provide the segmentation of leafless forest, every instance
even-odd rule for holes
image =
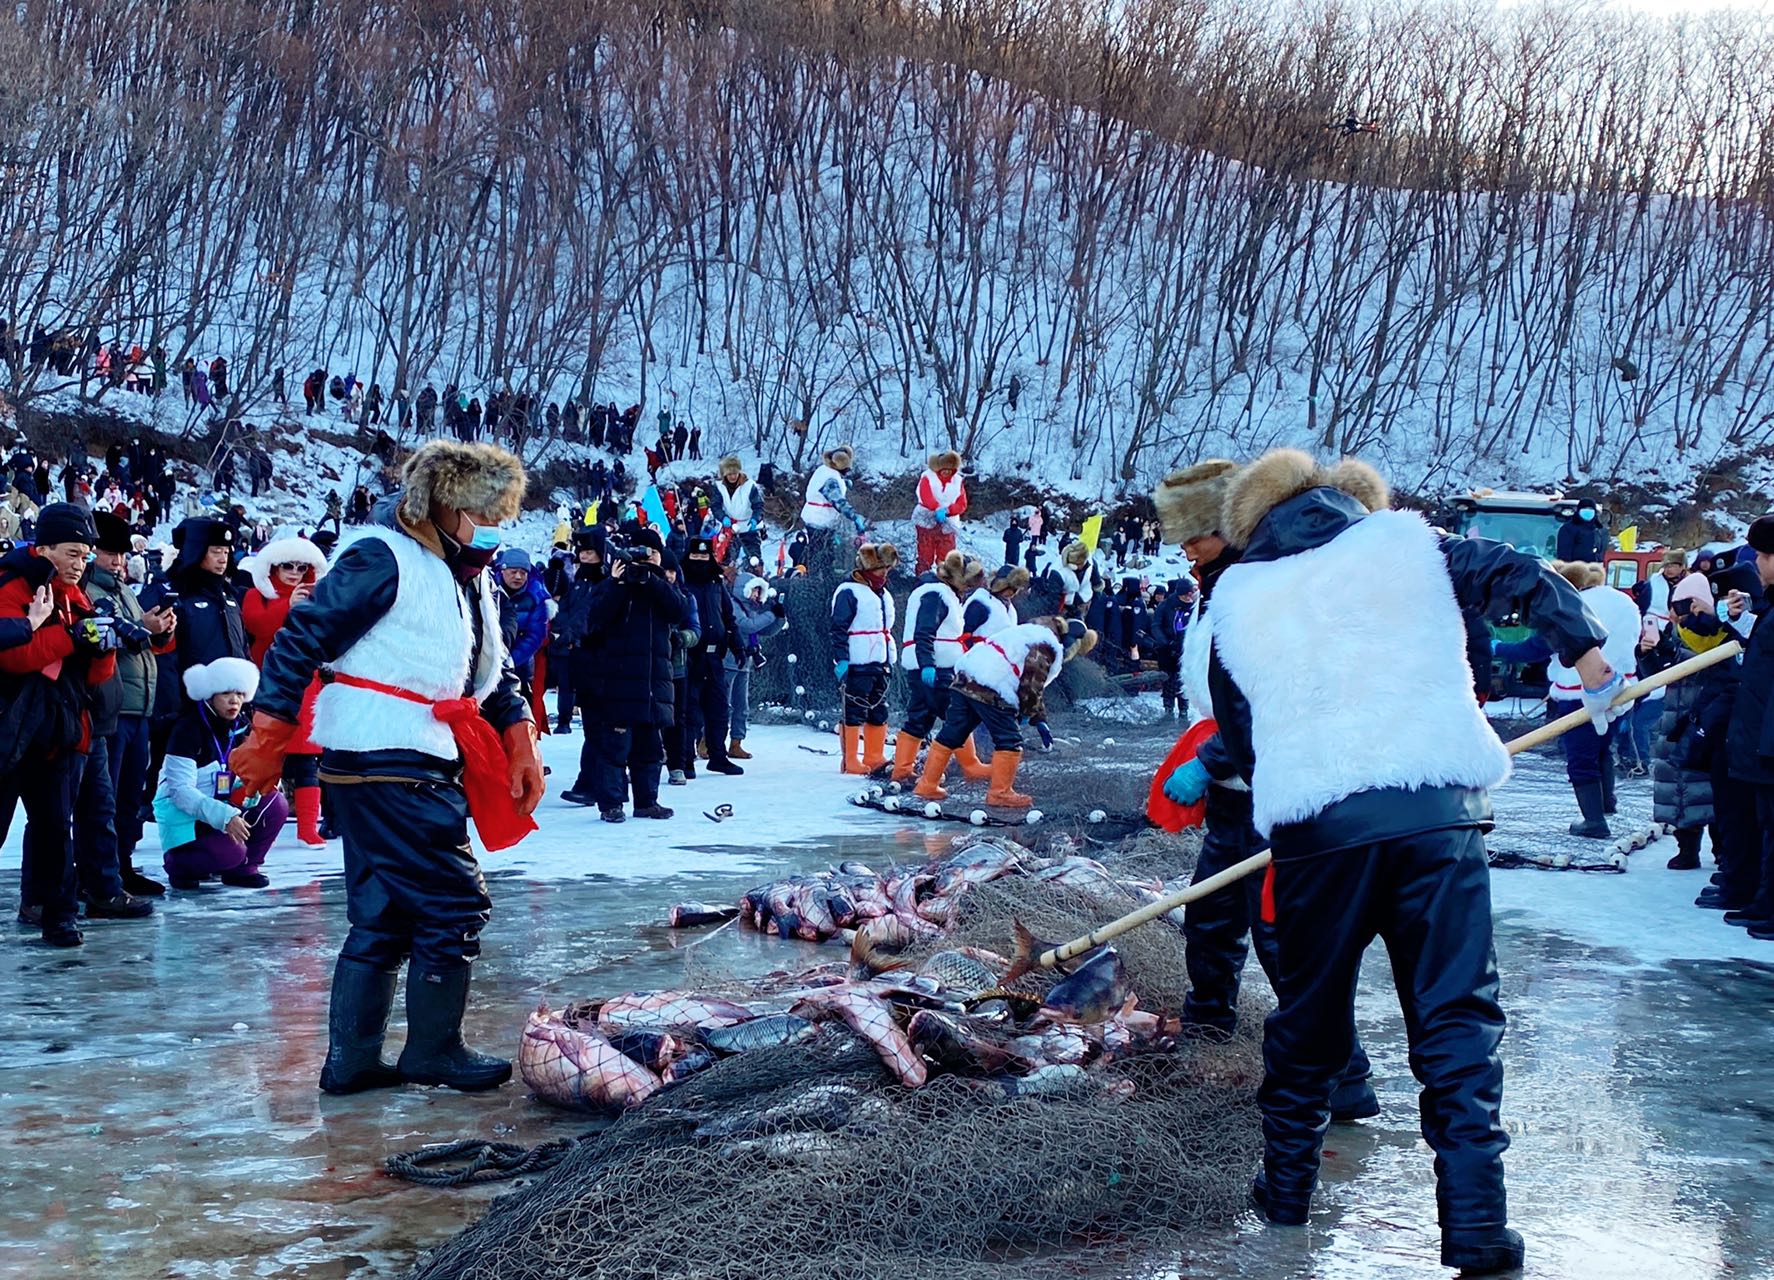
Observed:
[[[0,317],[12,322],[0,395],[116,395],[102,381],[30,367],[23,343],[37,328],[231,362],[241,409],[265,402],[271,369],[350,368],[387,386],[511,387],[676,407],[699,417],[715,447],[755,447],[794,460],[852,435],[886,458],[949,443],[1006,468],[1130,481],[1206,449],[1255,449],[1281,439],[1388,458],[1420,482],[1496,469],[1606,475],[1745,453],[1774,438],[1774,20],[1749,16],[1674,24],[1573,8],[1242,6],[1233,0],[1135,0],[1125,6],[1022,0],[896,8],[893,0],[712,0],[659,7],[616,0],[14,0],[0,29]]]

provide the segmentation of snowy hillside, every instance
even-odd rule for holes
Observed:
[[[1756,15],[1684,27],[1550,10],[1299,13],[1283,24],[1229,11],[1131,7],[1116,26],[1085,32],[1037,4],[937,26],[783,3],[704,18],[521,4],[495,15],[395,3],[372,24],[330,4],[161,8],[28,0],[0,37],[14,107],[0,113],[1,314],[14,322],[0,387],[11,400],[126,398],[87,374],[32,366],[33,334],[165,349],[169,367],[226,354],[240,388],[233,409],[263,418],[273,368],[295,389],[314,366],[395,386],[519,391],[668,410],[703,427],[708,457],[736,447],[800,468],[842,439],[879,475],[917,467],[930,447],[961,446],[978,467],[1098,499],[1141,490],[1176,462],[1288,443],[1378,460],[1403,490],[1646,478],[1684,495],[1696,476],[1751,455],[1774,437],[1774,123],[1767,115],[1774,22]],[[559,456],[559,442],[531,441],[527,461]]]

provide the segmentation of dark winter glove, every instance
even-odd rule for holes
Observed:
[[[784,618],[786,614],[786,606],[784,601],[779,596],[771,602],[770,607],[773,614],[779,618]]]
[[[81,620],[72,627],[72,635],[76,650],[88,656],[101,656],[118,648],[118,636],[114,617],[107,615],[96,615]]]
[[[1038,719],[1033,722],[1033,726],[1036,730],[1042,742],[1042,751],[1048,751],[1052,749],[1054,738],[1046,719]]]

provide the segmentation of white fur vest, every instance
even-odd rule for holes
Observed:
[[[378,527],[365,530],[360,536],[381,541],[394,553],[398,577],[395,604],[360,640],[330,666],[335,671],[407,690],[437,702],[461,697],[468,681],[474,631],[463,594],[447,564],[406,533]],[[315,702],[313,741],[321,747],[347,751],[412,750],[450,761],[459,755],[451,730],[424,705],[371,690],[325,683]],[[481,701],[496,688],[504,661],[499,612],[488,571],[480,574],[471,588],[482,622],[482,642],[472,695]]]
[[[963,609],[954,591],[944,582],[921,583],[910,594],[906,603],[900,664],[906,671],[917,671],[919,667],[915,634],[920,609],[924,598],[934,592],[943,602],[945,612],[937,628],[932,648],[935,668],[952,669],[962,653]]]
[[[801,514],[804,525],[815,528],[836,528],[840,522],[840,512],[821,492],[829,481],[836,480],[841,493],[847,497],[848,482],[843,473],[823,463],[814,470],[807,483],[803,508]]]
[[[1016,616],[1013,606],[1008,602],[992,594],[986,587],[979,587],[970,595],[965,603],[967,609],[978,603],[987,610],[986,620],[975,628],[972,634],[974,641],[992,635],[1016,623]]]
[[[1602,646],[1604,658],[1623,679],[1630,681],[1636,676],[1637,647],[1643,623],[1635,603],[1626,594],[1611,586],[1598,585],[1579,592],[1584,604],[1608,634]],[[1551,698],[1569,701],[1581,700],[1583,689],[1581,677],[1555,656],[1547,663]]]
[[[1510,774],[1509,756],[1478,706],[1465,653],[1464,624],[1436,536],[1415,513],[1383,511],[1364,518],[1324,545],[1274,561],[1238,563],[1225,571],[1215,589],[1210,617],[1212,638],[1221,661],[1250,704],[1254,773],[1252,781],[1255,826],[1266,837],[1279,825],[1303,821],[1359,791],[1447,786],[1495,787]]]
[[[892,665],[893,631],[896,616],[893,596],[884,590],[879,593],[853,580],[839,585],[834,594],[834,603],[839,596],[848,594],[854,598],[856,611],[848,629],[847,659],[854,666],[873,664]]]
[[[757,487],[756,482],[748,477],[730,492],[724,483],[718,483],[715,488],[721,500],[725,516],[732,521],[736,532],[750,532],[754,530],[752,505],[753,495]]]
[[[964,476],[959,472],[954,473],[946,485],[935,472],[927,468],[921,476],[919,499],[915,501],[912,516],[914,526],[929,529],[940,526],[935,514],[938,509],[946,511],[960,499],[964,490]],[[923,495],[927,491],[935,501],[935,507],[924,505]],[[960,517],[951,517],[952,522],[958,524]]]
[[[1051,684],[1061,671],[1063,650],[1053,631],[1044,625],[1029,623],[1009,627],[974,645],[956,664],[957,677],[964,676],[995,693],[1013,710],[1020,706],[1019,687],[1030,649],[1041,644],[1053,653],[1053,661],[1045,683]]]

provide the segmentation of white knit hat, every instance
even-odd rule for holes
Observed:
[[[255,697],[259,682],[259,671],[249,660],[225,656],[203,665],[193,666],[184,673],[183,681],[186,692],[195,701],[205,701],[221,692],[241,692],[249,702]]]

